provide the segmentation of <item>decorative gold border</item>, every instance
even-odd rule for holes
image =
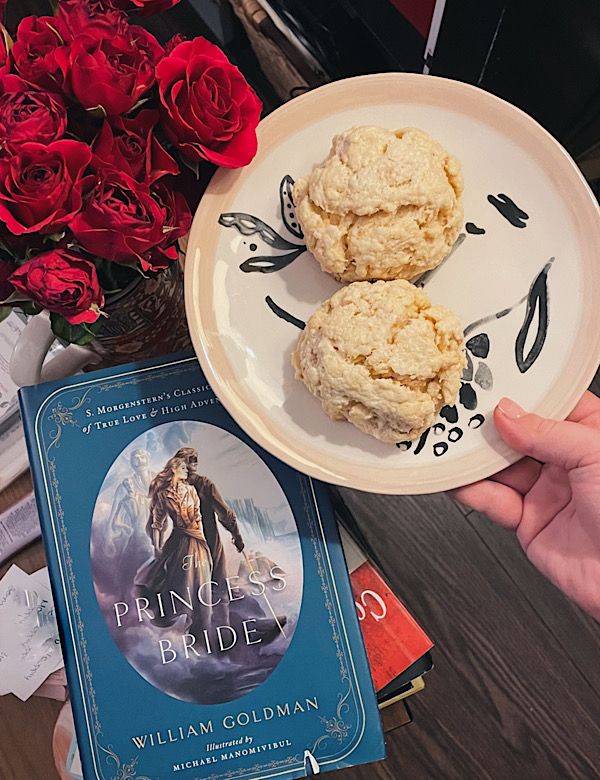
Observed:
[[[47,448],[41,421],[53,398],[55,403],[61,393],[117,379],[112,388],[165,375],[172,375],[172,371],[163,370],[152,377],[138,375],[157,370],[156,365],[146,368],[63,386],[52,392],[43,402],[36,415],[34,426],[36,444],[57,559],[79,685],[82,698],[88,742],[97,780],[106,780],[99,763],[100,750],[115,762],[117,774],[110,780],[121,780],[126,776],[134,780],[151,780],[135,774],[136,759],[124,765],[110,745],[103,747],[96,738],[103,733],[96,702],[87,644],[70,548],[54,458],[48,458],[48,451],[57,441],[55,431]],[[344,755],[331,756],[319,761],[320,765],[331,764],[342,760],[352,753],[360,743],[366,727],[366,716],[364,703],[335,580],[322,520],[312,481],[309,478],[310,496],[306,496],[306,486],[302,483],[301,490],[313,545],[313,550],[325,597],[325,605],[329,612],[333,639],[338,649],[336,654],[340,665],[340,680],[349,682],[349,691],[339,694],[338,700],[344,702],[352,691],[356,700],[358,738],[354,733],[350,747]],[[214,775],[201,780],[216,780],[237,777],[252,777],[251,773],[298,761],[294,767],[267,775],[261,774],[261,778],[279,777],[303,768],[302,756],[293,756],[279,762],[274,761],[248,769]],[[196,362],[196,358],[186,358],[165,364],[162,368]],[[91,391],[91,387],[76,400],[78,409]],[[326,730],[321,739],[329,738],[328,726],[335,719],[325,720]],[[61,423],[51,416],[60,428]],[[335,597],[332,604],[329,592]],[[357,689],[352,688],[352,678]],[[327,565],[323,566],[323,554]],[[341,637],[345,641],[340,648]],[[69,419],[65,424],[73,424]]]

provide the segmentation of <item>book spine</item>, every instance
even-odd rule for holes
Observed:
[[[341,536],[349,572],[355,604],[375,686],[378,693],[433,647],[433,643],[391,588],[389,583],[364,549],[358,534],[354,534],[354,519],[347,523],[349,510],[336,505],[337,518],[340,522]]]
[[[24,388],[18,391],[19,402],[37,507],[45,553],[48,565],[48,571],[63,656],[77,739],[80,749],[84,779],[93,777],[92,770],[86,770],[87,758],[87,751],[81,748],[88,745],[87,736],[84,727],[85,717],[75,658],[75,650],[71,641],[65,594],[60,575],[60,564],[54,528],[50,516],[50,511],[42,467],[41,458],[35,434],[35,410],[39,405],[31,403],[32,397],[36,392],[36,388]]]
[[[354,515],[348,507],[345,501],[337,488],[333,486],[329,486],[329,493],[331,498],[331,502],[338,522],[346,529],[359,547],[371,561],[381,572],[384,568],[380,559],[359,526]]]
[[[308,479],[313,486],[316,503],[324,521],[326,534],[332,554],[337,553],[337,559],[334,563],[334,570],[340,575],[336,582],[337,588],[341,602],[340,610],[344,615],[349,624],[353,625],[356,639],[355,646],[354,660],[360,677],[370,684],[374,700],[377,701],[377,694],[373,680],[370,664],[364,638],[355,605],[349,573],[345,561],[345,556],[338,526],[336,522],[330,492],[324,484]],[[380,749],[385,753],[385,744],[380,734]],[[348,609],[344,609],[346,605],[350,605]]]

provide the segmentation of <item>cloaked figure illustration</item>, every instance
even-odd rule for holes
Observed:
[[[215,603],[212,619],[213,625],[230,626],[239,624],[245,619],[252,618],[256,636],[261,638],[263,644],[269,643],[280,633],[284,634],[283,628],[288,619],[284,616],[275,614],[264,590],[262,599],[252,594],[257,589],[248,587],[248,577],[255,567],[253,563],[254,557],[248,558],[235,513],[224,500],[213,481],[197,472],[198,462],[198,453],[194,448],[186,447],[178,450],[173,457],[185,459],[188,472],[187,482],[196,490],[199,500],[205,537],[208,544],[212,560],[212,579],[216,584],[213,593]],[[239,567],[238,576],[240,581],[245,582],[243,598],[234,598],[233,605],[231,599],[231,584],[227,586],[227,557],[220,538],[217,522],[221,524],[231,535],[232,542],[236,550],[244,556]]]
[[[161,472],[154,478],[150,486],[150,514],[146,527],[154,548],[154,557],[138,569],[134,582],[135,594],[153,604],[158,594],[174,591],[181,594],[196,593],[212,578],[213,564],[203,527],[200,503],[196,490],[187,482],[188,470],[184,458],[174,456],[168,460]],[[186,629],[198,634],[211,626],[211,608],[206,601],[195,600],[190,610],[182,600],[177,611],[173,610],[162,615],[156,610],[152,621],[156,626],[166,627],[174,624],[182,614],[188,614]],[[182,560],[194,560],[194,565],[190,567],[182,566]]]
[[[142,527],[147,519],[150,506],[149,489],[152,478],[149,468],[149,458],[148,453],[145,449],[139,448],[132,452],[130,458],[131,472],[120,483],[115,490],[108,527],[106,554],[112,558],[118,558],[129,566],[139,566],[143,559],[137,558],[132,560],[135,545],[130,545],[131,540],[135,533],[136,529]]]

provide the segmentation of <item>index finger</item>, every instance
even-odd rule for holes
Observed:
[[[584,422],[586,418],[594,414],[600,414],[600,399],[588,390],[584,394],[575,407],[572,412],[568,415],[567,420],[574,422]]]

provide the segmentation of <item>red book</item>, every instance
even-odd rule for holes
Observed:
[[[350,575],[352,589],[376,691],[380,690],[404,671],[433,647],[433,643],[379,573],[343,527],[339,527]]]

